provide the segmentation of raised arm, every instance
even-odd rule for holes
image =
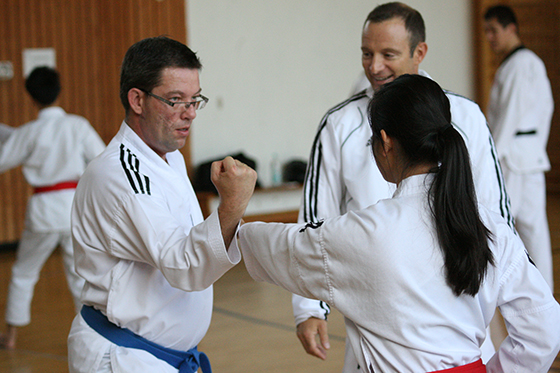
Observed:
[[[253,193],[257,177],[256,172],[248,166],[237,160],[227,156],[224,160],[213,162],[211,169],[211,178],[220,196],[220,203],[218,208],[218,212],[222,234],[226,248],[229,246],[234,236],[240,221],[244,214],[249,201]]]

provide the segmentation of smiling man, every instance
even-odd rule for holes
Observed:
[[[200,366],[204,373],[210,372],[208,357],[195,349],[209,327],[213,301],[212,284],[228,270],[240,261],[240,253],[233,238],[255,185],[256,174],[251,168],[229,157],[212,165],[212,179],[220,195],[220,206],[204,221],[196,196],[189,181],[184,160],[178,149],[184,146],[197,112],[209,100],[202,95],[199,80],[200,60],[186,45],[165,37],[140,40],[127,51],[122,65],[120,97],[127,115],[119,131],[102,154],[92,162],[79,182],[72,211],[72,229],[77,273],[86,280],[81,299],[84,306],[74,321],[68,340],[70,372],[178,372],[196,372]]]
[[[383,199],[391,197],[395,187],[384,180],[372,157],[368,142],[372,135],[366,116],[368,104],[376,91],[385,84],[404,74],[428,75],[418,67],[427,54],[424,22],[419,12],[402,3],[393,2],[379,5],[368,16],[363,27],[361,49],[364,72],[371,86],[334,107],[323,117],[311,150],[309,165],[305,179],[304,192],[299,218],[299,222],[318,222],[322,219],[365,208]],[[507,219],[512,227],[508,198],[504,188],[501,171],[486,120],[477,104],[461,96],[447,92],[451,107],[453,125],[462,134],[470,154],[478,201]],[[307,299],[293,295],[294,313],[298,337],[309,354],[325,360],[328,347],[329,349],[326,318],[330,308],[322,302]],[[359,371],[351,347],[347,344],[344,373]],[[489,339],[485,346],[485,362],[493,353],[493,347]],[[479,335],[480,343],[485,339],[485,335]]]

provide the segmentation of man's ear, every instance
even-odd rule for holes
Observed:
[[[127,98],[131,109],[135,114],[140,115],[142,114],[143,110],[144,103],[146,96],[140,89],[136,88],[131,88],[128,92]]]
[[[419,42],[414,52],[413,57],[415,65],[419,65],[423,60],[426,57],[428,49],[428,46],[426,42]]]
[[[518,34],[518,30],[517,26],[513,23],[511,23],[504,27],[508,34],[509,34],[517,36]]]

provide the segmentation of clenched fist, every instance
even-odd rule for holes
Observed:
[[[253,193],[257,178],[257,174],[253,169],[241,162],[230,157],[227,157],[220,161],[213,162],[211,169],[211,179],[219,194],[220,198],[220,203],[218,208],[218,212],[222,229],[222,234],[227,248],[232,239],[238,224],[244,214],[249,201]]]

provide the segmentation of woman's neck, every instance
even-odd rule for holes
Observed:
[[[421,164],[408,168],[405,172],[403,169],[402,176],[396,182],[397,186],[399,186],[402,181],[403,180],[409,177],[422,174],[426,174],[433,170],[438,165],[430,164]]]

